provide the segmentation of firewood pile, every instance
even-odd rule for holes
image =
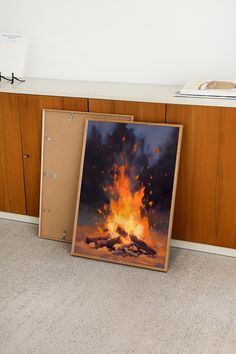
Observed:
[[[109,233],[102,235],[98,235],[94,237],[87,237],[86,242],[89,246],[97,249],[106,247],[113,255],[127,257],[125,256],[137,257],[142,254],[151,257],[155,257],[156,251],[145,242],[141,240],[136,236],[128,233],[119,226],[116,231],[119,236],[111,238]],[[108,231],[107,229],[103,231]]]

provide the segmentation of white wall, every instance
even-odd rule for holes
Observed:
[[[37,0],[0,0],[1,15],[0,26],[0,31],[29,33],[30,39],[30,45],[26,65],[26,76],[31,77],[107,81],[182,84],[191,79],[200,78],[236,79],[236,19],[236,0]]]

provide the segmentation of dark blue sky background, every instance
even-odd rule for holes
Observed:
[[[126,124],[127,128],[132,130],[137,138],[144,138],[146,143],[146,150],[149,145],[150,152],[153,152],[153,149],[157,147],[160,148],[165,145],[169,140],[171,136],[173,131],[176,127],[158,125],[138,124],[122,123],[118,124]],[[105,143],[107,134],[111,134],[117,124],[113,122],[95,122],[89,121],[88,128],[88,138],[90,134],[93,127],[96,126],[100,133],[101,133],[103,142]],[[153,153],[150,163],[154,163],[158,159],[160,155],[159,154],[155,155]]]

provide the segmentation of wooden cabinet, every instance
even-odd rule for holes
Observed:
[[[38,216],[39,202],[40,176],[41,143],[42,117],[42,112],[43,108],[62,109],[63,107],[63,99],[59,97],[41,96],[31,95],[19,95],[19,103],[20,121],[22,141],[22,151],[24,171],[24,175],[26,199],[26,214],[32,216]]]
[[[173,238],[189,241],[209,244],[226,247],[236,248],[236,108],[229,108],[151,103],[96,99],[92,99],[13,94],[0,93],[0,210],[8,212],[38,216],[40,176],[41,134],[42,110],[44,108],[134,115],[136,121],[182,124],[184,125],[179,177],[177,191],[173,232]]]
[[[134,115],[134,119],[137,121],[151,122],[155,122],[164,123],[165,121],[165,104],[153,103],[139,102],[119,101],[107,100],[93,99],[89,99],[89,111],[99,113],[108,113],[121,114]]]
[[[217,196],[218,210],[216,226],[216,243],[221,246],[236,248],[236,108],[223,108],[222,111],[221,134],[220,138],[219,155],[218,192]]]
[[[167,105],[166,119],[167,123],[176,123],[184,125],[182,146],[179,175],[177,190],[175,212],[173,230],[173,238],[189,241],[209,244],[226,247],[236,247],[236,180],[235,176],[236,168],[236,110],[227,108],[213,107],[178,105]]]
[[[65,110],[69,110],[87,112],[88,110],[88,99],[86,98],[80,98],[64,97],[63,100],[63,109]]]
[[[25,194],[23,173],[23,169],[21,141],[19,113],[18,100],[17,95],[11,94],[0,93],[0,210],[7,212],[11,212],[21,214],[26,214]]]
[[[0,210],[13,213],[26,214],[32,216],[38,216],[39,202],[40,176],[41,144],[42,118],[42,113],[43,109],[62,109],[71,110],[88,111],[88,104],[87,99],[74,98],[33,95],[9,94],[0,94],[0,136],[1,140],[0,173]]]
[[[26,201],[26,211],[27,215],[38,216],[39,210],[39,200],[40,178],[41,143],[42,119],[42,113],[43,109],[62,109],[87,111],[87,99],[73,98],[68,98],[48,96],[26,95],[19,95],[19,107],[22,142],[22,147],[24,170]]]

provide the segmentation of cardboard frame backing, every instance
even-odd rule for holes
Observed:
[[[56,110],[45,109],[43,113],[42,142],[41,167],[40,202],[39,215],[39,237],[54,240],[68,242],[72,242],[74,219],[79,178],[80,173],[84,131],[85,122],[87,118],[91,119],[125,121],[133,121],[134,117],[130,115],[109,114]]]

